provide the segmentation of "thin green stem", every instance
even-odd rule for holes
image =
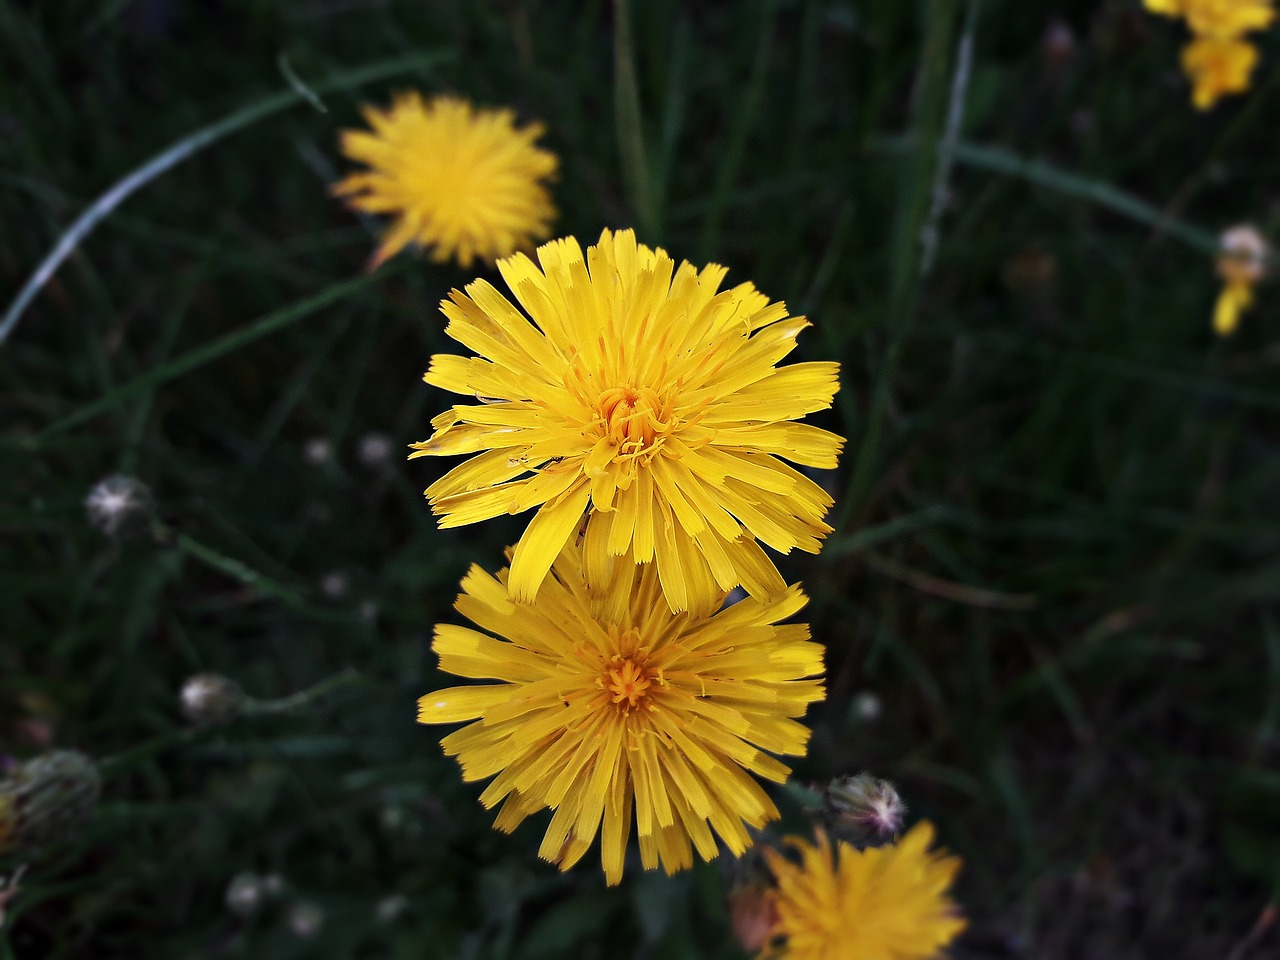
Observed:
[[[430,67],[450,58],[452,54],[444,51],[396,59],[337,74],[308,90],[295,89],[263,98],[223,118],[184,137],[118,181],[85,210],[63,234],[17,295],[0,322],[0,343],[4,342],[15,327],[21,315],[62,264],[85,238],[128,197],[151,181],[222,138],[321,93],[349,88],[403,73]]]

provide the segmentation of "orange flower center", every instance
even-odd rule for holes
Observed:
[[[600,394],[595,403],[596,422],[602,432],[617,448],[619,457],[635,457],[656,451],[662,440],[673,433],[677,423],[670,400],[663,398],[652,388],[624,386],[607,389]]]
[[[634,659],[616,654],[605,669],[602,685],[606,693],[624,714],[638,708],[648,700],[652,681],[648,672],[643,665]]]

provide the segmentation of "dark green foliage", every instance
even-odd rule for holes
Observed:
[[[733,957],[720,863],[671,879],[633,869],[610,891],[591,858],[565,876],[535,858],[543,820],[502,836],[437,744],[441,731],[415,725],[415,697],[442,683],[428,644],[470,562],[495,570],[523,520],[439,532],[419,492],[444,466],[399,455],[452,399],[420,383],[431,353],[450,350],[436,302],[474,276],[404,256],[366,280],[373,230],[325,195],[342,169],[336,131],[359,122],[357,105],[407,86],[454,91],[543,120],[561,160],[559,231],[590,242],[603,226],[632,226],[636,184],[621,171],[645,171],[646,240],[696,261],[711,257],[813,320],[798,354],[845,364],[838,409],[814,420],[851,438],[835,489],[837,530],[821,557],[786,560],[785,573],[806,580],[815,635],[828,646],[829,700],[813,717],[813,752],[796,767],[801,783],[868,770],[885,777],[967,862],[956,894],[973,921],[957,957],[1263,958],[1280,952],[1276,931],[1253,926],[1280,890],[1280,525],[1276,294],[1264,288],[1235,339],[1212,340],[1212,237],[1242,219],[1274,232],[1280,44],[1265,41],[1254,93],[1196,114],[1176,67],[1181,31],[1127,0],[1072,4],[985,0],[760,0],[727,4],[631,1],[637,115],[616,120],[611,3],[66,0],[32,5],[1,0],[0,285],[6,304],[78,214],[115,181],[194,130],[264,98],[356,68],[417,54],[440,55],[435,65],[300,104],[231,135],[145,186],[77,247],[0,349],[0,749],[30,757],[45,738],[105,760],[103,801],[90,824],[34,861],[0,931],[0,958],[229,957]],[[352,667],[360,677],[299,710],[186,733],[177,694],[190,674],[222,672],[259,700],[286,697]],[[149,483],[171,537],[114,544],[86,523],[82,501],[97,480],[122,471]],[[247,920],[226,909],[226,885],[242,871],[281,875],[284,887]],[[963,121],[948,133],[956,51],[973,42]],[[320,907],[325,923],[312,940],[291,933],[287,915],[301,901]],[[1060,63],[1047,58],[1042,38],[1059,17],[1076,42]],[[387,462],[362,463],[359,445],[371,433],[391,439]],[[937,229],[930,272],[921,276],[921,236]],[[801,803],[778,791],[790,827],[802,827]],[[380,901],[408,898],[398,918],[379,920]],[[874,720],[854,708],[870,690],[883,706]],[[327,463],[306,458],[315,439],[329,443]]]

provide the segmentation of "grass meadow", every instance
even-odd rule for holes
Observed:
[[[328,195],[350,164],[338,154],[338,133],[401,89],[456,93],[546,124],[543,144],[560,156],[555,234],[592,242],[607,225],[700,265],[713,260],[812,321],[794,357],[842,363],[836,407],[809,420],[849,438],[838,470],[817,475],[836,500],[823,552],[777,559],[813,598],[805,614],[826,650],[827,698],[805,717],[814,735],[788,786],[771,789],[788,829],[801,830],[811,786],[866,769],[889,779],[964,863],[954,893],[970,924],[950,953],[958,960],[1262,960],[1280,952],[1280,382],[1279,295],[1263,286],[1234,337],[1212,332],[1218,232],[1243,221],[1272,236],[1280,222],[1280,37],[1263,33],[1251,91],[1197,112],[1177,63],[1185,29],[1129,0],[744,0],[734,3],[405,0],[69,0],[37,4],[0,0],[0,299],[7,308],[80,217],[119,181],[179,147],[74,243],[6,328],[0,355],[0,746],[12,763],[56,747],[80,750],[100,764],[103,792],[89,818],[31,855],[0,859],[0,875],[28,866],[0,927],[0,958],[734,958],[726,856],[671,877],[630,865],[621,887],[605,887],[596,852],[565,874],[536,858],[546,815],[505,836],[438,744],[444,729],[415,724],[416,698],[448,683],[428,645],[470,563],[494,570],[526,516],[441,531],[421,493],[447,464],[403,457],[454,398],[421,382],[431,354],[453,351],[437,303],[492,267],[434,264],[410,251],[366,273],[381,226]],[[151,488],[164,535],[110,539],[86,520],[87,493],[110,474],[134,475]],[[191,727],[179,708],[184,681],[212,671],[274,707],[217,727]],[[256,909],[228,907],[228,885],[258,876]]]

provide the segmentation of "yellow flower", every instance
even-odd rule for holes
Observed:
[[[966,925],[946,893],[960,865],[959,859],[927,850],[933,838],[933,826],[922,821],[895,845],[861,850],[841,840],[834,849],[824,833],[818,832],[816,846],[796,836],[786,841],[801,855],[798,866],[771,849],[764,853],[776,877],[777,936],[786,937],[780,949],[763,954],[797,960],[924,960],[935,957]]]
[[[1183,50],[1182,63],[1183,69],[1193,84],[1193,104],[1202,111],[1213,106],[1220,97],[1227,94],[1242,93],[1248,89],[1251,74],[1257,61],[1257,50],[1246,41],[1198,38]]]
[[[1179,17],[1185,15],[1187,5],[1190,0],[1145,0],[1145,7],[1149,12],[1172,17]]]
[[[426,103],[418,92],[398,94],[388,111],[365,105],[362,112],[373,131],[343,130],[341,142],[342,154],[369,167],[369,171],[350,174],[331,188],[336,195],[347,197],[350,206],[362,211],[396,217],[369,265],[372,270],[413,242],[430,250],[432,260],[440,263],[452,258],[466,268],[477,258],[490,262],[547,238],[556,212],[544,183],[557,169],[557,156],[534,145],[544,129],[539,123],[517,128],[512,110],[477,109],[465,100],[441,95]]]
[[[621,879],[633,812],[642,866],[674,872],[692,865],[691,845],[708,861],[718,853],[712,829],[736,855],[752,844],[746,826],[759,827],[779,814],[751,773],[782,783],[791,771],[767,752],[798,755],[805,751],[809,731],[795,719],[823,695],[822,672],[822,650],[802,624],[775,625],[808,602],[797,585],[770,603],[747,598],[707,617],[669,612],[653,569],[623,557],[612,563],[609,577],[586,587],[580,548],[565,549],[532,607],[513,604],[502,581],[473,566],[463,581],[456,609],[500,640],[466,627],[438,624],[433,645],[444,671],[498,682],[444,689],[420,698],[420,723],[475,721],[442,739],[445,753],[459,758],[465,781],[496,776],[479,798],[487,808],[503,802],[494,826],[507,833],[540,808],[554,809],[539,855],[566,870],[582,857],[599,831],[603,869],[610,885]]]
[[[458,405],[431,421],[436,433],[411,456],[481,454],[454,468],[425,491],[444,528],[540,507],[515,550],[509,583],[514,599],[531,602],[555,558],[585,520],[585,552],[589,582],[601,578],[607,559],[631,553],[637,563],[655,561],[665,597],[673,610],[708,611],[721,595],[739,584],[758,599],[778,596],[786,585],[756,539],[779,551],[816,551],[830,528],[822,519],[833,500],[816,484],[778,458],[817,468],[833,469],[844,440],[829,431],[791,421],[830,406],[838,386],[836,362],[808,362],[776,368],[807,324],[745,283],[719,292],[726,268],[674,263],[664,250],[637,245],[633,231],[605,232],[585,256],[573,237],[539,247],[540,267],[521,254],[498,262],[499,270],[533,324],[490,284],[480,279],[442,303],[449,335],[482,356],[436,355],[424,379],[435,386],[482,400],[477,405]]]
[[[1198,37],[1224,40],[1240,38],[1249,32],[1265,29],[1273,22],[1275,15],[1271,0],[1182,0],[1181,4],[1188,26]]]
[[[1225,231],[1220,241],[1222,251],[1217,261],[1217,272],[1225,284],[1215,307],[1213,325],[1216,333],[1223,336],[1232,334],[1238,326],[1240,314],[1253,304],[1253,287],[1265,276],[1268,251],[1265,241],[1256,229],[1248,225],[1241,225]]]

